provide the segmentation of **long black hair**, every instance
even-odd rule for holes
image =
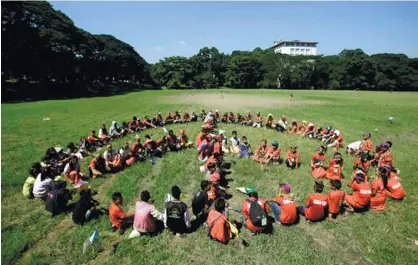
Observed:
[[[29,173],[31,176],[36,178],[39,173],[41,173],[42,169],[42,167],[40,163],[38,162],[34,163],[33,163],[29,171]]]

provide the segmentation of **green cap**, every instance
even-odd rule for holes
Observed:
[[[277,141],[273,141],[272,144],[274,146],[279,146],[278,142]]]
[[[252,188],[245,188],[247,194],[249,194],[256,193],[256,190],[255,189],[251,187]]]

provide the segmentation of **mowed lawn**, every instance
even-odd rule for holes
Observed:
[[[60,100],[15,104],[2,104],[1,172],[2,192],[1,204],[2,252],[1,260],[5,264],[258,264],[418,264],[418,246],[414,243],[418,238],[418,180],[417,176],[418,138],[418,93],[295,91],[296,104],[289,104],[289,91],[255,90],[232,90],[221,100],[219,91],[146,91],[111,97],[70,100]],[[98,132],[100,123],[110,126],[112,120],[127,121],[134,116],[154,115],[158,111],[197,111],[217,108],[222,112],[231,109],[235,112],[261,111],[265,118],[270,111],[276,118],[284,114],[290,119],[313,121],[322,126],[330,125],[341,130],[346,144],[360,140],[364,131],[371,131],[374,144],[391,139],[395,166],[401,170],[400,179],[408,195],[402,203],[388,200],[386,212],[380,214],[371,212],[349,216],[342,222],[309,224],[302,218],[300,224],[290,227],[275,224],[273,234],[252,236],[243,228],[241,234],[251,245],[243,249],[237,240],[225,246],[208,239],[206,229],[202,227],[184,239],[175,238],[166,231],[154,238],[142,237],[128,240],[129,230],[122,236],[111,232],[108,216],[82,226],[73,225],[70,214],[51,218],[40,200],[29,200],[23,197],[21,190],[31,163],[39,161],[48,147],[60,145],[64,147],[71,141],[78,143],[80,136],[85,135],[93,128]],[[163,198],[174,183],[190,196],[185,202],[191,206],[191,195],[198,190],[204,175],[200,172],[196,149],[167,154],[153,166],[148,163],[139,163],[121,173],[93,181],[91,186],[100,193],[95,196],[106,209],[111,201],[111,193],[118,190],[124,195],[124,210],[132,212],[140,191],[146,189],[150,191],[158,209],[163,210]],[[240,137],[246,135],[254,149],[262,138],[279,141],[283,157],[292,143],[296,143],[301,154],[302,166],[294,171],[287,170],[284,165],[272,166],[263,169],[253,161],[227,157],[236,162],[232,169],[230,191],[233,195],[230,201],[231,208],[239,208],[246,197],[236,192],[235,187],[254,186],[262,198],[271,198],[277,194],[279,182],[290,182],[297,204],[303,204],[307,196],[313,192],[313,180],[309,173],[309,160],[319,142],[268,130],[222,124],[218,127],[225,130],[229,138],[232,130],[237,130]],[[98,226],[100,238],[86,254],[82,254],[82,243]],[[177,132],[183,127],[193,142],[201,123],[169,126]],[[346,185],[351,174],[353,159],[344,155],[344,190],[349,191]],[[124,141],[133,142],[134,134],[112,143],[117,151]],[[159,128],[148,132],[155,138],[163,136],[163,130]],[[90,157],[82,160],[82,172],[88,173],[87,167]],[[394,116],[394,123],[390,125],[386,121],[389,116]],[[118,243],[116,252],[112,252],[114,243]],[[330,149],[327,154],[327,163],[332,154]],[[231,218],[238,220],[236,213],[231,213]],[[207,97],[213,98],[213,106],[208,102]],[[330,191],[327,181],[324,193]],[[49,117],[50,121],[43,121],[42,117]]]

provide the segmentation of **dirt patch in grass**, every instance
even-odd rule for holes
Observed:
[[[276,108],[292,106],[316,105],[319,104],[326,104],[329,102],[322,100],[296,100],[292,103],[288,97],[278,97],[255,95],[229,94],[224,94],[222,98],[220,94],[214,93],[191,93],[189,94],[175,95],[164,97],[164,100],[171,103],[192,104],[214,108],[233,110],[243,110],[241,109],[257,111],[257,108]]]

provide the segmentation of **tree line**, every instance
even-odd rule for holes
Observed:
[[[252,51],[235,51],[230,54],[223,53],[214,47],[204,47],[195,55],[188,58],[179,56],[167,57],[152,65],[147,63],[131,46],[110,35],[94,35],[75,26],[72,20],[63,13],[55,9],[47,2],[2,2],[2,87],[3,101],[52,98],[79,97],[93,95],[103,95],[139,89],[154,88],[181,89],[232,87],[231,88],[325,89],[391,90],[396,91],[418,91],[418,58],[409,58],[403,54],[392,54],[388,53],[368,55],[359,49],[341,51],[338,55],[326,56],[294,56],[275,54],[273,50],[258,48]]]

